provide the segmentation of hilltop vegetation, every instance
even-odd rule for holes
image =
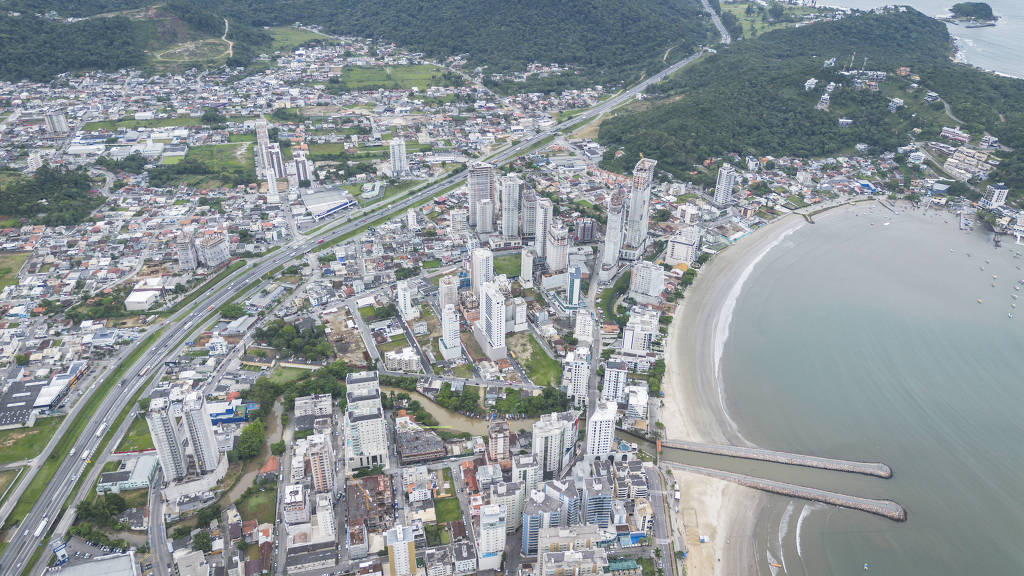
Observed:
[[[388,2],[368,2],[360,0],[224,0],[214,3],[201,3],[196,0],[173,0],[178,19],[217,38],[224,30],[208,14],[229,18],[238,62],[251,57],[250,48],[269,48],[271,44],[260,27],[303,22],[319,24],[329,32],[382,39],[440,58],[463,53],[471,65],[485,67],[485,73],[517,71],[534,62],[567,64],[577,67],[577,73],[554,76],[531,83],[531,87],[554,89],[564,85],[579,85],[600,81],[630,81],[666,65],[662,58],[671,47],[675,60],[709,40],[712,29],[697,0],[636,0],[626,3],[609,0],[564,0],[556,3],[539,0],[407,0]],[[152,2],[133,0],[11,0],[11,6],[20,6],[28,12],[57,11],[60,16],[87,16],[152,6]],[[119,66],[143,64],[141,44],[146,44],[145,24],[117,19],[118,29],[109,31],[109,38],[130,38],[134,48],[121,57]],[[68,52],[59,65],[31,77],[40,79],[57,71],[115,67],[104,62],[105,49],[102,45],[91,60],[79,61],[73,50]],[[82,47],[101,39],[98,31],[66,29],[63,23],[47,21],[50,37],[62,34],[76,37]],[[0,38],[0,50],[7,51],[9,42]],[[21,41],[41,47],[26,35]],[[524,88],[519,83],[507,88]],[[197,10],[203,16],[192,18]]]
[[[231,55],[224,39],[224,17],[205,8],[195,0],[172,0],[151,8],[131,0],[79,1],[68,4],[27,0],[11,5],[22,9],[16,17],[5,11],[0,14],[0,52],[5,56],[0,62],[0,79],[45,81],[61,73],[88,70],[113,70],[129,67],[166,69],[185,66],[219,64],[246,65],[264,48],[272,43],[269,35],[232,18],[227,39],[234,43]],[[56,10],[60,16],[91,17],[73,22],[39,16],[51,9]]]
[[[944,24],[910,9],[900,13],[855,15],[838,21],[773,31],[730,47],[687,69],[674,78],[652,88],[650,101],[640,110],[603,121],[599,138],[610,147],[621,147],[625,154],[605,162],[607,168],[623,171],[642,155],[659,159],[659,166],[679,175],[705,159],[729,153],[818,157],[848,151],[857,143],[870,144],[875,152],[891,150],[910,141],[912,129],[921,128],[923,138],[935,138],[942,123],[955,123],[943,114],[941,102],[927,107],[922,100],[925,90],[934,90],[951,104],[953,113],[967,124],[963,127],[979,136],[985,128],[1013,148],[1024,148],[1024,82],[989,74],[949,61],[950,40]],[[879,92],[853,90],[850,78],[838,74],[855,51],[858,69],[866,56],[869,68],[891,73]],[[1007,155],[995,178],[1024,185],[1024,166],[1015,153]],[[815,105],[829,81],[844,85],[833,93],[830,111],[816,110]],[[919,75],[921,88],[911,93],[909,80],[892,76],[898,66],[906,66]],[[905,109],[891,114],[887,107],[889,96],[899,95],[909,104]],[[805,91],[804,82],[810,78],[819,80],[816,89]],[[839,117],[854,119],[853,126],[840,128]],[[835,57],[838,63],[833,68],[823,68],[824,60]]]
[[[102,196],[89,194],[92,187],[91,179],[84,168],[74,169],[52,168],[45,164],[30,178],[18,178],[0,187],[0,213],[9,216],[29,217],[38,223],[50,225],[68,225],[78,223],[86,219],[95,208],[103,203]]]
[[[990,5],[983,2],[964,2],[954,4],[950,10],[954,17],[964,19],[994,20],[995,16]]]

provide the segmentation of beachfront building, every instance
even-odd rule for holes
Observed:
[[[638,302],[648,304],[655,303],[660,297],[665,285],[665,270],[659,265],[646,261],[636,263],[632,270],[628,295]]]
[[[731,164],[725,163],[719,170],[713,200],[717,206],[723,207],[731,203],[733,191],[736,182],[737,174],[736,170]]]
[[[994,209],[1004,206],[1008,192],[1008,187],[1002,183],[988,185],[982,199],[981,203],[985,208]]]
[[[680,264],[691,266],[694,262],[699,254],[702,235],[700,229],[695,226],[690,226],[674,234],[669,238],[666,249],[666,255],[665,262],[671,266],[676,266]]]
[[[617,403],[623,400],[624,391],[628,380],[628,366],[622,361],[609,360],[605,364],[605,369],[601,399],[605,401]]]

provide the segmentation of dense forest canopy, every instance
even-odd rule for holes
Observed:
[[[987,20],[993,20],[995,17],[990,5],[983,2],[964,2],[954,4],[951,9],[951,13],[957,18],[963,18]]]
[[[258,27],[301,22],[320,25],[330,32],[385,40],[441,58],[464,53],[472,65],[485,66],[487,72],[519,71],[532,62],[575,65],[579,74],[540,81],[540,87],[556,88],[561,84],[580,85],[597,81],[629,81],[666,64],[662,56],[672,47],[677,58],[709,40],[712,28],[697,0],[635,0],[627,3],[613,0],[564,0],[556,3],[539,0],[404,0],[374,3],[363,0],[223,0],[212,4],[193,0],[174,0],[175,11],[188,23],[213,33],[217,23],[208,14],[229,18],[233,37],[245,46],[266,46]],[[114,66],[103,61],[112,52],[103,43],[92,48],[93,60],[79,60],[74,50],[68,50],[44,71],[17,70],[21,74],[37,80],[61,71],[142,64],[141,37],[129,23],[104,17],[107,26],[118,26],[108,30],[74,29],[61,22],[38,19],[38,31],[48,37],[69,36],[79,47],[90,45],[107,36],[106,43],[119,39],[132,45]],[[135,0],[8,0],[9,6],[19,6],[27,12],[55,11],[62,16],[85,16],[152,4]],[[27,52],[41,47],[29,34],[8,37],[0,33],[0,49],[6,54],[15,49]],[[14,78],[14,72],[3,72],[3,77]],[[15,39],[25,46],[18,49]]]
[[[55,225],[66,225],[75,224],[87,219],[91,212],[104,202],[102,196],[90,194],[93,185],[90,177],[84,168],[72,170],[51,167],[44,165],[36,171],[31,178],[18,179],[5,185],[0,190],[0,214],[7,216],[29,217],[42,224]]]
[[[867,59],[869,69],[893,72],[902,65],[919,74],[922,91],[913,98],[923,98],[925,89],[939,93],[974,134],[986,129],[1019,150],[1024,144],[1024,82],[990,74],[949,61],[950,39],[944,24],[908,8],[905,12],[856,15],[832,22],[776,31],[731,46],[687,69],[674,78],[651,89],[651,101],[645,109],[611,118],[600,125],[601,142],[624,151],[620,158],[605,161],[607,167],[621,171],[634,164],[641,154],[659,159],[659,166],[679,174],[707,158],[728,153],[767,155],[823,156],[847,150],[857,143],[868,143],[879,153],[909,142],[912,128],[934,129],[908,110],[890,114],[884,93],[849,89],[850,79],[839,74],[856,51],[856,69]],[[993,177],[1024,185],[1024,167],[1015,153],[1004,153],[1004,163]],[[847,85],[833,93],[831,111],[817,110],[815,105],[830,80]],[[820,82],[814,90],[805,90],[803,84],[812,77]],[[840,127],[837,121],[840,116],[855,120],[852,126]],[[837,57],[835,67],[824,68],[825,60]]]

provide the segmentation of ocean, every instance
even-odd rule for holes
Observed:
[[[959,231],[956,216],[937,211],[892,213],[876,203],[821,215],[779,242],[752,269],[737,298],[720,360],[726,409],[743,437],[759,446],[839,458],[887,462],[895,476],[886,480],[820,471],[749,465],[749,471],[783,480],[856,495],[897,500],[908,509],[909,519],[903,524],[862,513],[772,496],[767,510],[757,519],[755,553],[759,574],[851,575],[868,573],[913,576],[957,574],[1016,575],[1024,573],[1024,499],[1020,495],[1024,473],[1024,354],[1024,297],[1013,299],[1024,293],[1024,247],[1009,241],[997,249],[987,233]]]
[[[1019,0],[987,0],[995,15],[1000,17],[995,27],[970,29],[961,24],[948,24],[951,35],[960,39],[960,46],[968,63],[985,69],[1012,76],[1024,78],[1024,3]],[[888,2],[877,0],[828,0],[820,3],[858,9],[869,9],[892,3],[909,5],[929,16],[947,15],[950,7],[959,0],[903,0],[899,2]]]

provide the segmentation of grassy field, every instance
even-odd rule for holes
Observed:
[[[457,498],[454,497],[434,499],[435,511],[437,522],[441,523],[446,522],[455,522],[462,519],[462,512]]]
[[[314,40],[323,40],[333,43],[334,41],[328,37],[322,34],[308,30],[288,26],[270,27],[269,32],[272,38],[272,51],[282,51],[291,50],[307,42]]]
[[[527,373],[530,379],[538,386],[558,386],[561,378],[561,365],[559,361],[550,357],[531,333],[522,333],[514,336],[514,341],[509,346],[510,350],[516,347],[517,341],[520,352],[516,354],[516,359]]]
[[[386,352],[397,350],[411,346],[410,342],[403,333],[398,335],[394,336],[387,342],[377,346],[378,350],[382,355]]]
[[[273,382],[279,384],[289,384],[294,382],[310,372],[301,368],[278,367],[270,374],[269,379]]]
[[[13,483],[17,477],[21,468],[0,471],[0,503],[2,503],[5,498],[7,490],[12,487]]]
[[[209,145],[190,147],[185,157],[203,162],[215,169],[248,168],[246,161],[249,143],[234,143],[233,144]]]
[[[460,378],[472,378],[473,374],[472,367],[468,364],[460,364],[462,365],[455,366],[452,370],[453,375]]]
[[[734,14],[742,25],[744,38],[752,38],[773,30],[793,26],[795,22],[777,22],[770,19],[757,10],[757,4],[752,2],[721,2],[722,11]],[[815,13],[816,9],[811,7],[795,6],[790,6],[783,4],[786,16],[802,16]],[[754,12],[748,16],[747,11],[748,5],[754,5]]]
[[[424,90],[431,86],[443,86],[449,83],[443,79],[443,70],[435,66],[427,64],[417,65],[378,67],[347,66],[342,70],[341,83],[347,90],[361,90],[374,89],[380,87],[395,89],[410,89],[415,87]]]
[[[357,197],[360,206],[365,206],[382,203],[403,195],[424,182],[416,179],[409,181],[404,181],[398,184],[385,187],[383,194],[365,201],[361,197]]]
[[[36,425],[31,428],[19,428],[0,431],[0,464],[6,464],[34,457],[40,453],[51,438],[62,421],[64,417],[50,417],[37,420]]]
[[[121,128],[131,129],[140,128],[181,127],[197,125],[201,123],[201,119],[189,116],[184,116],[180,117],[160,118],[149,120],[137,120],[133,118],[123,118],[116,120],[98,121],[86,123],[82,130],[89,131],[99,130],[103,129],[112,131]]]
[[[494,274],[499,275],[503,274],[511,278],[520,276],[521,262],[521,253],[517,253],[494,257]]]
[[[25,260],[30,256],[31,252],[2,252],[0,255],[0,289],[10,285],[14,285],[18,283],[17,274]]]
[[[126,434],[116,449],[117,452],[123,452],[154,449],[154,445],[146,419],[141,417],[136,417],[133,421]]]
[[[161,158],[160,164],[165,165],[172,165],[177,164],[185,158],[182,156],[165,156]]]
[[[237,503],[237,509],[243,520],[255,519],[261,523],[274,523],[276,515],[276,492],[273,490],[266,490],[255,494],[243,499]]]

